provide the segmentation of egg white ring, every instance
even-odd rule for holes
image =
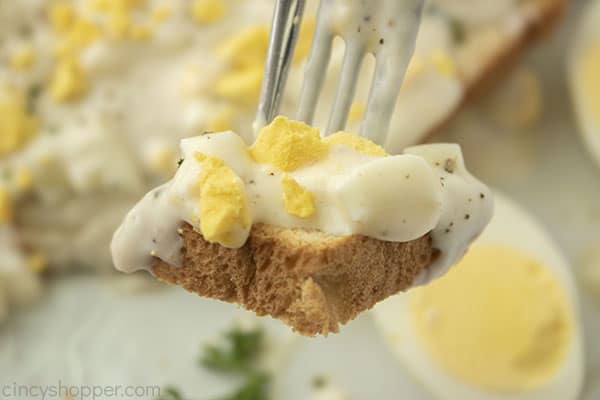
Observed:
[[[595,1],[589,4],[584,10],[580,19],[578,28],[571,43],[567,67],[568,82],[579,128],[578,130],[586,148],[594,158],[596,162],[600,164],[600,117],[594,117],[587,100],[585,100],[585,90],[586,81],[578,74],[582,56],[587,47],[593,44],[593,40],[600,41],[600,2]]]
[[[389,298],[375,307],[373,313],[377,325],[391,349],[414,377],[418,381],[438,399],[461,400],[533,400],[575,400],[582,387],[584,372],[583,342],[577,291],[570,266],[558,247],[537,222],[524,210],[507,198],[495,192],[495,214],[490,223],[477,242],[509,246],[521,250],[534,257],[555,275],[565,293],[568,308],[572,313],[574,325],[571,340],[562,364],[550,380],[536,389],[520,392],[497,392],[470,384],[450,375],[445,369],[434,361],[414,331],[410,316],[409,304],[410,292]]]

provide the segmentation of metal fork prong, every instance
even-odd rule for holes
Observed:
[[[365,137],[374,142],[383,145],[388,131],[390,122],[396,103],[396,99],[402,83],[403,72],[392,79],[381,79],[389,73],[388,60],[383,59],[383,57],[376,56],[376,66],[372,81],[367,105],[362,123],[360,129],[360,135]]]
[[[331,56],[332,44],[334,36],[331,31],[329,24],[330,1],[326,0],[322,0],[319,7],[318,15],[310,53],[305,67],[303,84],[300,99],[297,119],[308,124],[312,124],[317,103],[326,75]]]
[[[337,91],[335,100],[326,131],[327,135],[344,129],[347,121],[349,111],[354,97],[360,69],[364,55],[364,48],[362,44],[347,43],[341,74],[340,81]]]
[[[400,49],[386,46],[380,47],[376,53],[376,66],[372,81],[366,110],[359,134],[381,145],[385,145],[387,135],[391,119],[408,65],[413,53],[424,1],[420,0],[411,0],[407,2],[392,2],[387,4],[392,8],[386,11],[391,15],[396,15],[402,17],[396,22],[401,28],[400,32],[394,31],[389,33],[398,34],[404,39],[399,43],[411,44]],[[407,8],[413,9],[411,13],[400,12]]]
[[[272,21],[267,58],[256,120],[254,128],[255,132],[261,127],[271,121],[278,112],[282,94],[287,78],[289,67],[293,58],[294,50],[300,28],[300,24],[306,0],[277,0]]]

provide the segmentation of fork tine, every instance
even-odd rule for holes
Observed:
[[[302,89],[301,94],[297,119],[308,124],[312,124],[317,101],[324,82],[331,55],[332,44],[334,36],[329,27],[329,19],[327,14],[331,11],[331,0],[322,0],[320,4],[310,54],[306,64]]]
[[[385,140],[391,119],[402,84],[405,73],[413,53],[424,1],[418,0],[388,2],[390,9],[385,11],[390,15],[395,15],[400,17],[393,27],[388,27],[382,32],[385,37],[394,37],[394,42],[400,44],[401,48],[394,46],[382,46],[378,48],[375,55],[376,59],[376,67],[373,77],[364,118],[361,125],[360,134],[381,145],[385,145]],[[411,13],[406,13],[405,9],[412,9]],[[413,18],[415,14],[418,18]]]
[[[362,44],[347,43],[341,74],[340,82],[338,87],[334,104],[327,127],[326,134],[330,134],[337,131],[343,130],[346,124],[349,111],[354,97],[360,69],[364,55],[364,48]]]

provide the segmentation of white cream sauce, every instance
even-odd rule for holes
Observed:
[[[269,165],[254,162],[247,153],[243,140],[231,131],[184,139],[181,146],[185,159],[172,181],[150,192],[130,212],[114,236],[111,248],[116,269],[127,272],[150,268],[155,256],[174,266],[182,266],[181,251],[182,241],[177,232],[183,222],[190,224],[202,234],[198,218],[201,201],[198,194],[198,178],[203,166],[193,155],[199,153],[220,158],[235,172],[244,183],[252,222],[292,228],[316,229],[335,235],[364,235],[381,240],[401,242],[413,240],[431,232],[434,247],[440,250],[440,255],[426,274],[420,277],[414,284],[421,284],[442,274],[463,255],[471,241],[480,233],[491,217],[493,201],[489,190],[466,170],[459,146],[451,144],[433,144],[408,148],[403,154],[383,157],[365,155],[345,145],[332,145],[326,158],[289,173],[300,185],[313,194],[316,212],[308,218],[299,218],[288,213],[284,206],[281,184],[281,172]],[[234,247],[242,247],[249,234],[249,229],[237,229]]]

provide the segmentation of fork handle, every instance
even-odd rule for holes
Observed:
[[[272,21],[267,57],[256,119],[253,125],[255,136],[261,127],[269,123],[278,112],[282,94],[286,82],[289,69],[293,56],[305,4],[305,0],[277,0]]]

